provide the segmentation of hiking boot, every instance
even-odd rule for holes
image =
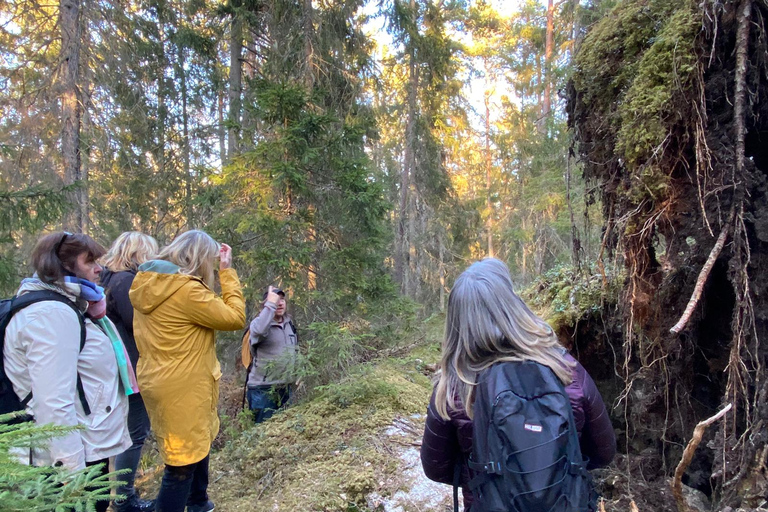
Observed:
[[[137,495],[132,495],[129,499],[122,501],[114,501],[112,507],[115,512],[153,512],[155,509],[155,504],[154,500],[150,500],[140,499]]]
[[[212,501],[208,500],[206,503],[199,505],[188,505],[186,510],[189,512],[209,512],[214,511],[215,507]]]

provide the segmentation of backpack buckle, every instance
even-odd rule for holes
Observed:
[[[495,474],[502,475],[502,467],[501,462],[496,462],[490,461],[484,465],[484,471],[489,474]]]
[[[469,467],[473,470],[482,473],[491,474],[495,474],[502,475],[502,462],[497,462],[491,461],[484,463],[480,463],[469,460],[468,463]]]

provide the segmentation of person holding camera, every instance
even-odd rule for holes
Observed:
[[[292,380],[289,374],[295,362],[298,349],[298,340],[295,327],[290,317],[286,313],[286,305],[285,292],[270,285],[263,297],[263,305],[260,313],[250,322],[250,350],[252,359],[248,369],[247,388],[247,398],[249,409],[253,412],[256,423],[260,423],[271,417],[275,411],[286,404],[292,395]]]

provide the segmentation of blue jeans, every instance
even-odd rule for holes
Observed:
[[[129,410],[127,420],[127,424],[132,442],[132,446],[115,458],[115,470],[129,469],[131,471],[118,477],[118,480],[125,482],[117,488],[117,493],[125,496],[128,501],[135,493],[134,482],[144,443],[150,431],[150,421],[142,398],[140,394],[129,395]]]
[[[209,481],[209,455],[202,460],[194,464],[183,466],[174,466],[166,465],[163,476],[161,486],[155,505],[155,512],[184,512],[187,505],[202,505],[208,501],[207,489]]]
[[[282,386],[261,386],[247,389],[247,397],[250,410],[254,412],[254,418],[256,423],[260,423],[270,418],[278,409],[286,404],[290,399],[292,395],[292,387],[288,385]]]

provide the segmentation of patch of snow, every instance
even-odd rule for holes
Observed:
[[[434,482],[428,479],[422,470],[419,448],[414,446],[406,446],[400,443],[393,442],[390,446],[394,447],[400,458],[398,490],[391,497],[385,497],[378,493],[373,493],[368,496],[367,503],[369,508],[391,512],[442,510],[452,510],[452,486]],[[424,415],[412,415],[411,421],[398,419],[389,427],[383,433],[390,437],[397,436],[404,440],[409,439],[413,442],[413,431],[423,431],[423,425]]]

